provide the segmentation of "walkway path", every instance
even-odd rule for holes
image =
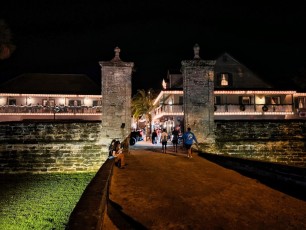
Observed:
[[[110,199],[117,207],[121,209],[122,213],[137,225],[136,229],[143,227],[143,229],[249,229],[306,229],[306,202],[290,196],[262,184],[256,180],[244,176],[234,171],[222,167],[196,155],[190,160],[181,149],[178,154],[169,150],[173,149],[168,147],[168,154],[161,154],[161,146],[154,146],[148,142],[139,143],[131,147],[131,151],[127,158],[128,166],[124,169],[114,168],[110,189]],[[115,228],[116,218],[109,216],[114,219],[113,224],[107,217],[105,223],[105,229],[128,229],[122,226]]]

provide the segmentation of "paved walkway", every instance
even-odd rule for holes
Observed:
[[[172,146],[168,146],[168,154],[162,154],[160,145],[153,145],[149,142],[142,141],[131,147],[130,153],[126,157],[128,165],[125,169],[114,168],[110,189],[110,199],[112,203],[134,227],[121,226],[115,216],[106,217],[104,229],[236,229],[306,229],[306,201],[295,198],[262,184],[256,180],[244,176],[232,170],[224,168],[203,158],[196,155],[191,159],[187,158],[185,153],[181,148],[177,154],[172,151]]]

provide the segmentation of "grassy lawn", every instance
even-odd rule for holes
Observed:
[[[7,230],[17,230],[38,229],[42,229],[46,230],[51,229],[65,229],[69,217],[84,190],[96,173],[72,173],[70,174],[36,174],[6,175],[0,174],[0,229]]]

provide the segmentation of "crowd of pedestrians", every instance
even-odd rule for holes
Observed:
[[[171,132],[171,136],[167,131],[166,129],[160,130],[162,129],[154,129],[151,136],[151,140],[153,145],[156,145],[157,143],[161,143],[162,147],[162,153],[167,153],[167,149],[168,141],[171,141],[172,143],[173,148],[173,152],[178,152],[178,145],[181,143],[186,151],[188,159],[193,157],[192,152],[192,148],[191,148],[194,143],[198,145],[198,142],[196,137],[194,133],[192,132],[190,127],[188,127],[186,132],[182,133],[176,128]]]

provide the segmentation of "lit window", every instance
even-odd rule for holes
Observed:
[[[228,86],[228,75],[226,74],[221,74],[221,86]]]
[[[280,97],[274,96],[271,97],[267,96],[266,99],[266,104],[280,104]]]
[[[242,99],[242,104],[251,104],[251,100],[249,96],[243,96]]]
[[[305,98],[304,97],[300,97],[299,100],[298,108],[300,108],[300,109],[305,107]]]

